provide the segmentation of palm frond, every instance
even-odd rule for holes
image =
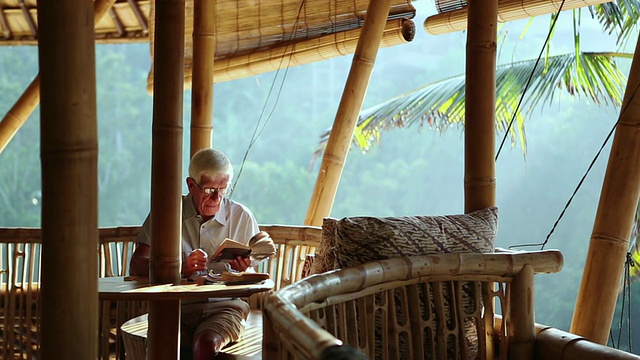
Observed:
[[[611,104],[620,106],[627,77],[617,68],[614,58],[630,56],[629,54],[607,53],[580,53],[577,57],[572,53],[549,57],[545,66],[535,66],[536,60],[521,61],[499,66],[496,73],[496,128],[498,133],[504,133],[513,119],[515,123],[510,129],[509,135],[513,146],[519,141],[523,151],[526,152],[524,125],[532,110],[538,106],[550,105],[559,96],[558,91],[563,91],[575,97],[584,96],[590,101],[600,106]],[[448,79],[431,83],[377,105],[361,111],[354,134],[353,145],[366,152],[375,144],[380,142],[382,132],[394,128],[402,128],[416,125],[421,128],[428,126],[437,131],[443,131],[455,125],[463,125],[465,114],[465,78],[463,74]],[[314,155],[319,155],[323,150],[330,133],[330,128],[321,137],[320,145]],[[520,102],[526,87],[526,94]]]
[[[640,17],[640,0],[618,0],[588,7],[591,15],[596,18],[602,25],[604,30],[610,34],[617,32],[618,38],[617,40],[618,44],[625,43],[636,26]]]

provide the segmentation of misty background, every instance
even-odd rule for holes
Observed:
[[[617,120],[619,108],[598,106],[564,94],[534,112],[526,119],[526,155],[519,144],[507,139],[496,162],[499,226],[497,246],[505,248],[520,244],[546,244],[544,249],[560,249],[566,258],[563,270],[557,274],[536,276],[536,321],[568,331],[579,287],[610,148],[605,140]],[[332,125],[351,64],[351,55],[330,60],[214,85],[213,145],[227,153],[236,168],[234,199],[250,207],[261,224],[303,225],[321,159],[312,157],[322,133]],[[369,215],[380,216],[462,214],[464,207],[463,180],[464,130],[456,125],[441,133],[425,126],[385,131],[379,144],[366,153],[354,148],[350,151],[330,217]],[[99,142],[99,226],[141,225],[150,209],[152,97],[145,91],[150,64],[149,43],[96,46]],[[415,1],[417,36],[411,43],[379,50],[363,109],[423,85],[464,73],[466,32],[431,36],[421,27],[426,16],[436,13],[432,2]],[[40,204],[39,107],[0,155],[0,227],[40,227]],[[0,47],[0,114],[5,115],[38,72],[37,47]],[[550,16],[536,17],[526,34],[520,39],[528,19],[501,25],[498,64],[537,57],[549,30]],[[606,34],[585,8],[582,12],[582,51],[616,51],[615,36]],[[573,51],[573,25],[571,12],[562,12],[550,50],[554,54]],[[620,348],[628,350],[627,323],[628,310],[622,315],[620,303],[611,331],[616,341],[621,332]],[[184,173],[187,177],[190,112],[190,90],[186,90],[184,106]],[[604,149],[560,220],[561,213],[603,144]],[[639,291],[634,283],[632,294],[632,318],[639,319]],[[627,75],[631,60],[619,60]],[[497,134],[496,151],[502,139],[503,133]],[[517,249],[530,250],[541,249],[539,245]],[[633,52],[635,37],[627,51]]]

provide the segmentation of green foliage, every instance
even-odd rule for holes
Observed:
[[[20,131],[16,133],[11,141],[0,155],[0,222],[13,226],[40,226],[40,220],[41,182],[39,156],[39,115],[36,111],[25,123]],[[16,47],[0,56],[0,92],[3,100],[0,104],[0,113],[6,114],[28,85],[37,74],[37,47]]]

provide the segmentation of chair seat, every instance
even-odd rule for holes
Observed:
[[[262,359],[262,310],[251,310],[247,320],[245,333],[239,341],[231,344],[224,348],[218,356],[219,359],[254,360]],[[126,321],[121,327],[127,359],[136,360],[146,360],[146,355],[147,334],[148,326],[148,314],[144,314]]]

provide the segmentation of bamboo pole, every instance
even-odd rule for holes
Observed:
[[[0,122],[0,152],[1,154],[15,134],[39,104],[40,100],[40,75],[36,75],[23,94]],[[93,8],[94,10],[94,23],[97,23],[99,20],[115,2],[115,0],[95,0]]]
[[[609,158],[593,229],[581,284],[576,303],[570,332],[583,336],[597,343],[606,344],[614,315],[617,297],[640,191],[640,98],[637,94],[640,83],[640,40],[637,45],[614,138]]]
[[[40,25],[39,56],[41,83],[41,101],[42,223],[43,244],[42,249],[41,296],[42,311],[41,334],[41,355],[43,359],[92,359],[98,356],[98,283],[96,250],[98,246],[98,196],[97,173],[98,149],[96,107],[95,52],[91,2],[70,0],[44,1],[39,4],[38,21]]]
[[[213,86],[215,39],[215,22],[216,2],[209,0],[195,0],[194,5],[193,57],[192,99],[190,141],[190,158],[199,150],[210,147],[213,128]]]
[[[498,13],[498,22],[504,22],[550,14],[557,12],[561,5],[563,10],[568,10],[600,4],[611,0],[568,0],[564,1],[550,0],[503,0],[499,2]],[[438,35],[452,32],[463,31],[467,29],[467,15],[468,7],[463,7],[459,9],[445,12],[428,17],[423,24],[424,30],[433,35]]]
[[[529,265],[525,265],[521,271],[515,277],[510,288],[510,299],[509,303],[510,321],[508,325],[510,329],[510,335],[508,341],[508,353],[509,359],[516,360],[520,360],[533,359],[535,337],[536,333],[535,327],[534,306],[534,272],[533,267]]]
[[[468,5],[469,23],[468,27],[466,53],[466,87],[465,136],[465,175],[464,180],[465,202],[465,213],[488,207],[495,206],[495,189],[496,185],[494,153],[495,149],[495,122],[496,60],[497,14],[498,0],[471,0]]]
[[[154,57],[155,77],[154,83],[152,161],[151,204],[151,230],[150,283],[179,283],[181,267],[181,221],[182,121],[184,54],[184,36],[185,4],[184,0],[156,0],[155,5]],[[148,359],[177,359],[179,355],[180,300],[152,301],[149,306]]]
[[[379,0],[377,1],[370,1],[361,33],[352,62],[351,68],[324,155],[305,220],[306,225],[321,226],[323,218],[330,214],[333,203],[360,110],[362,105],[384,29],[387,21],[391,0]]]

